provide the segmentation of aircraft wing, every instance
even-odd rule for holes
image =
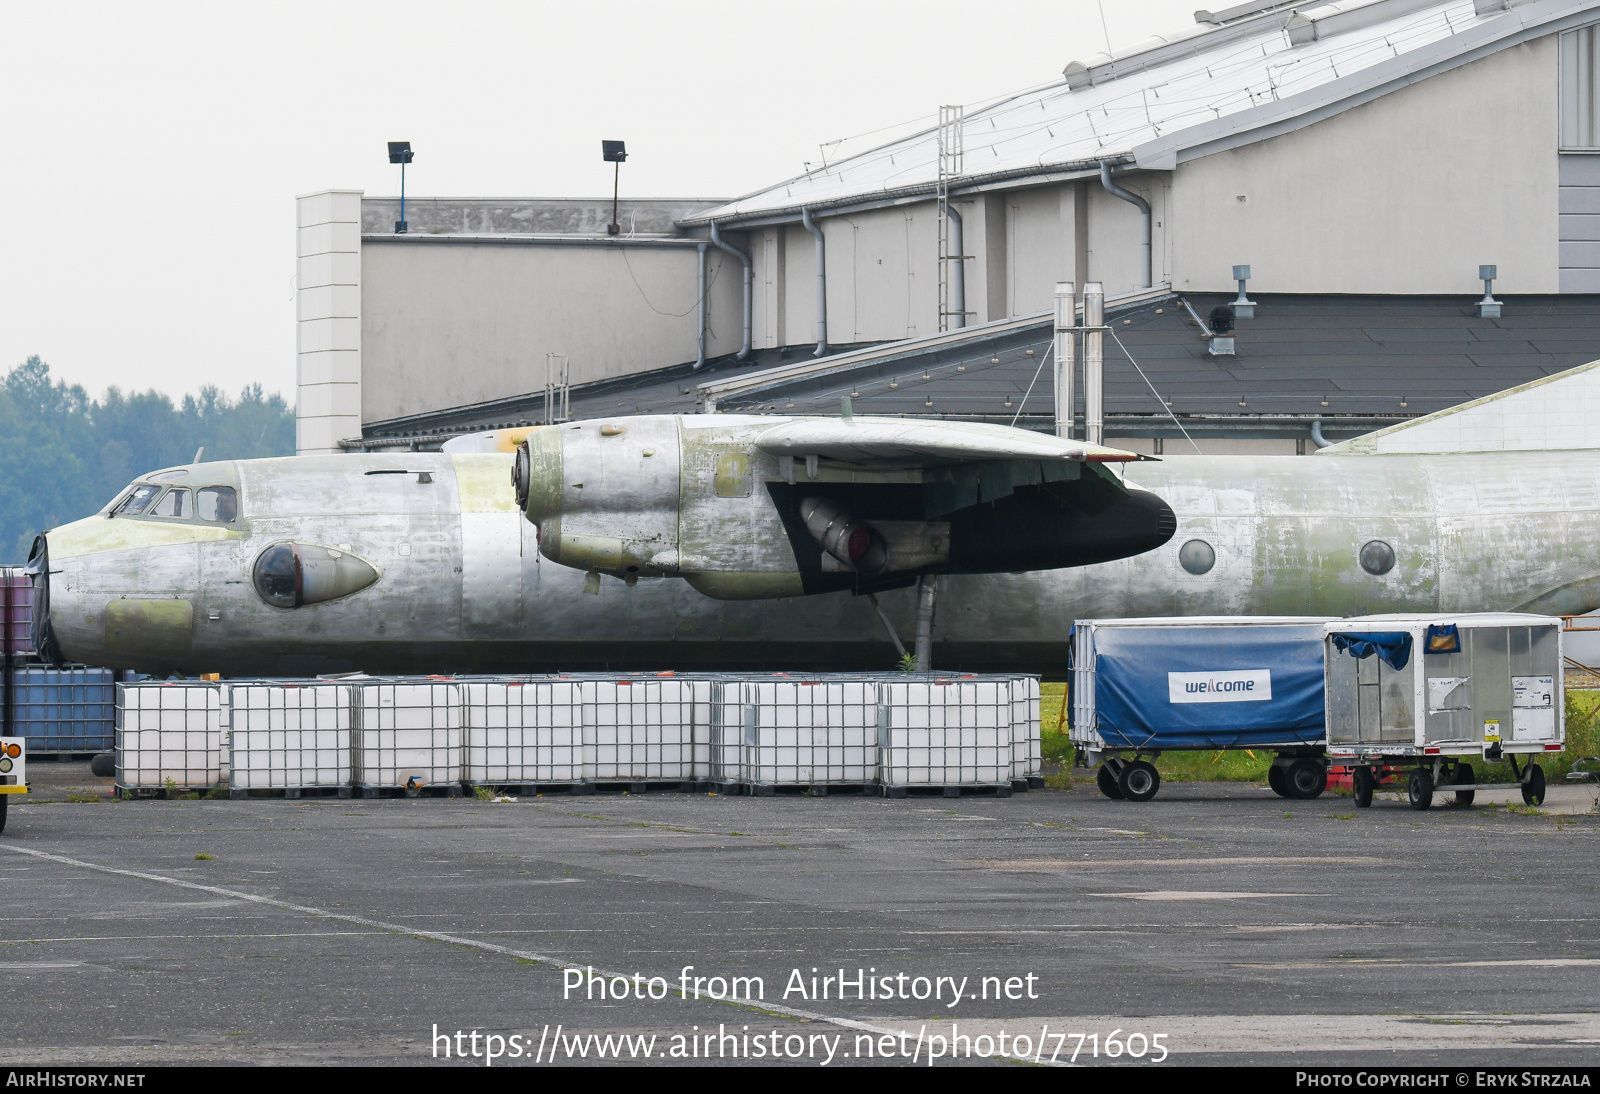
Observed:
[[[768,453],[781,456],[818,456],[837,460],[862,463],[882,461],[936,463],[1012,460],[1078,461],[1096,463],[1127,462],[1144,458],[1134,453],[1010,427],[982,423],[863,417],[859,418],[816,418],[792,420],[760,433],[755,446]]]

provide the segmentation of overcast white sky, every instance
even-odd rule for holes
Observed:
[[[1056,79],[1065,62],[1157,32],[1190,24],[1197,0],[1103,0],[1105,29],[1098,0],[1000,0],[984,5],[926,0],[547,3],[464,0],[445,2],[85,3],[0,0],[0,206],[10,218],[0,244],[0,371],[39,353],[59,375],[98,393],[111,384],[180,395],[211,382],[232,393],[254,381],[294,399],[294,196],[333,186],[392,196],[399,182],[383,151],[387,139],[410,139],[416,151],[407,189],[413,195],[595,195],[610,191],[610,171],[598,153],[602,137],[628,141],[623,193],[639,196],[733,196],[798,173],[822,143]]]

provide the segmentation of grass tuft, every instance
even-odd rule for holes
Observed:
[[[214,856],[205,852],[201,852],[194,856],[195,860],[202,861],[210,861],[214,859]]]

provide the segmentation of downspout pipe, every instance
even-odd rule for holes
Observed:
[[[1105,190],[1117,197],[1134,205],[1141,211],[1141,237],[1143,272],[1142,287],[1147,288],[1153,287],[1152,244],[1152,216],[1150,207],[1147,201],[1137,194],[1119,186],[1113,181],[1110,163],[1101,160],[1100,167],[1100,179]]]
[[[953,202],[946,202],[945,212],[950,224],[949,244],[953,253],[953,267],[951,271],[951,317],[956,328],[965,328],[967,313],[965,295],[965,254],[963,220]]]
[[[728,243],[721,238],[716,221],[712,220],[710,224],[710,242],[716,247],[739,260],[743,268],[743,330],[742,345],[736,356],[736,360],[743,362],[751,356],[753,345],[753,274],[751,258],[748,253]]]
[[[820,226],[811,217],[809,209],[802,207],[802,224],[813,236],[815,240],[816,282],[817,344],[813,355],[818,358],[828,355],[826,292],[825,238]]]
[[[1314,420],[1311,424],[1310,432],[1313,443],[1319,449],[1330,447],[1333,443],[1325,438],[1322,432],[1322,422],[1320,418]]]
[[[698,301],[697,312],[697,357],[693,369],[698,371],[705,363],[707,320],[706,297],[707,260],[707,244],[702,243],[697,246]]]

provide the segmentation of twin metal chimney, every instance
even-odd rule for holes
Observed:
[[[1103,370],[1104,306],[1104,294],[1102,282],[1085,283],[1081,304],[1074,300],[1074,285],[1070,282],[1058,282],[1055,290],[1054,362],[1055,435],[1066,439],[1072,436],[1075,412],[1077,337],[1083,335],[1083,387],[1085,406],[1084,440],[1092,444],[1104,444]]]

